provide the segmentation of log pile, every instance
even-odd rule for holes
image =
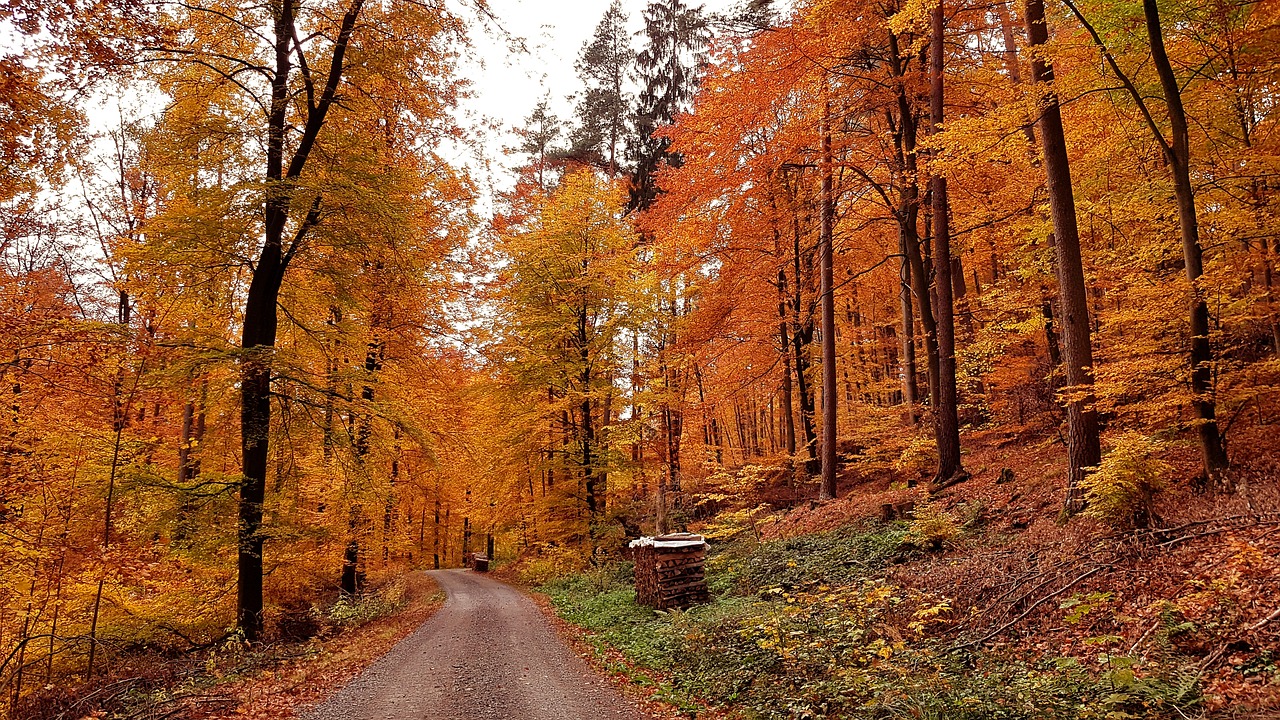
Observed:
[[[687,533],[677,533],[655,537],[643,537],[629,544],[635,564],[635,584],[638,603],[658,609],[683,608],[710,600],[704,573],[706,543],[703,537]]]

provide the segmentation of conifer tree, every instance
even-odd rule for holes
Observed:
[[[649,4],[644,13],[645,48],[636,57],[638,78],[642,87],[635,119],[635,131],[631,139],[630,154],[635,166],[630,194],[631,209],[646,208],[659,193],[654,177],[663,164],[679,167],[680,157],[669,152],[670,140],[655,134],[661,126],[672,123],[677,115],[689,111],[698,86],[699,74],[707,58],[708,23],[701,7],[691,8],[680,0],[659,0]]]
[[[537,182],[540,188],[546,189],[546,172],[557,151],[555,145],[561,134],[561,121],[550,110],[547,100],[542,99],[525,120],[523,129],[516,131],[522,140],[518,150],[531,156],[532,168],[536,174]]]
[[[585,88],[576,108],[579,124],[571,134],[570,156],[586,160],[605,168],[611,177],[619,174],[620,144],[625,140],[631,97],[623,89],[635,60],[635,53],[631,46],[626,26],[627,18],[619,0],[614,0],[598,24],[591,39],[584,45],[578,61],[577,70]]]

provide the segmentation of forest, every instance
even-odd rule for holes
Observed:
[[[1280,713],[1280,157],[1280,2],[1261,0],[751,0],[712,10],[680,0],[612,0],[576,56],[577,87],[569,97],[547,97],[505,133],[502,163],[476,165],[456,150],[494,147],[460,110],[477,89],[465,75],[483,35],[520,47],[494,1],[466,0],[0,0],[0,600],[0,713],[15,718],[295,717],[262,682],[430,612],[422,575],[484,552],[506,580],[536,592],[610,672],[630,679],[676,718],[1249,718]],[[678,530],[707,538],[710,602],[682,612],[651,612],[634,603],[627,542]]]

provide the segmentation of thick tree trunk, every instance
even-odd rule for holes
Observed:
[[[360,530],[360,507],[352,507],[349,523],[349,531],[352,538],[345,547],[339,585],[341,594],[349,598],[357,596],[361,590],[361,581],[359,568],[360,560],[360,548],[358,540],[354,539]]]
[[[257,642],[262,632],[263,589],[263,536],[261,532],[271,421],[270,386],[278,322],[276,305],[289,258],[285,251],[283,240],[292,198],[285,184],[300,176],[342,79],[346,49],[364,0],[351,0],[334,43],[328,78],[316,106],[308,108],[306,122],[287,169],[283,160],[289,104],[292,44],[296,32],[293,1],[273,5],[275,65],[271,80],[271,100],[267,126],[266,189],[264,207],[264,243],[253,271],[247,295],[242,336],[241,380],[241,413],[242,479],[240,487],[237,563],[237,626],[248,642]],[[300,224],[290,252],[319,218],[318,197]]]
[[[822,148],[822,202],[819,253],[821,308],[823,391],[823,434],[819,499],[833,499],[837,491],[837,401],[836,352],[833,265],[834,193],[832,170],[833,159],[830,100],[824,106]]]
[[[1179,84],[1164,46],[1163,32],[1156,0],[1143,0],[1143,8],[1152,54],[1152,62],[1159,76],[1170,120],[1172,139],[1165,146],[1173,176],[1186,274],[1192,286],[1192,304],[1190,313],[1192,385],[1197,413],[1197,422],[1205,474],[1219,489],[1230,490],[1230,483],[1223,473],[1229,463],[1217,422],[1212,379],[1214,358],[1210,341],[1209,313],[1200,279],[1203,274],[1203,253],[1200,241],[1194,191],[1190,176],[1189,132]]]
[[[1096,467],[1100,461],[1098,421],[1093,390],[1093,362],[1087,296],[1069,162],[1059,102],[1053,85],[1054,79],[1053,69],[1041,52],[1048,40],[1043,0],[1026,0],[1026,19],[1029,43],[1033,49],[1032,82],[1045,93],[1038,103],[1040,112],[1038,122],[1042,143],[1048,193],[1055,234],[1055,267],[1058,283],[1063,361],[1067,386],[1063,391],[1067,409],[1069,469],[1064,510],[1069,513],[1079,512],[1085,503],[1079,488],[1088,467]]]
[[[935,169],[932,181],[932,197],[933,247],[939,364],[938,405],[935,409],[935,429],[939,455],[939,466],[934,484],[943,487],[965,480],[968,474],[962,468],[957,405],[956,370],[951,248],[946,176]],[[944,119],[944,14],[942,0],[931,11],[930,69],[931,91],[931,120],[934,134],[941,130]]]
[[[280,242],[278,231],[273,239],[269,236],[258,262],[248,294],[242,344],[245,351],[241,367],[241,401],[242,465],[243,479],[240,487],[237,572],[238,626],[248,642],[257,642],[262,630],[263,588],[263,537],[261,533],[271,414],[270,386],[272,367],[272,356],[277,330],[276,302],[282,277]]]

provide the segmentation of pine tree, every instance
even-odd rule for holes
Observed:
[[[536,174],[539,187],[545,189],[546,171],[550,163],[556,154],[555,144],[561,134],[561,124],[559,118],[552,114],[545,98],[539,103],[525,120],[523,129],[516,130],[523,140],[517,149],[531,156],[531,165]]]
[[[619,173],[619,145],[626,137],[631,98],[624,90],[627,76],[635,60],[635,53],[630,44],[626,26],[627,17],[618,0],[614,0],[598,24],[590,41],[584,45],[576,68],[584,86],[576,111],[580,123],[572,132],[569,156],[602,166],[614,177]]]
[[[691,8],[679,0],[660,0],[649,4],[644,13],[646,46],[637,56],[637,70],[642,88],[635,120],[635,132],[631,139],[630,154],[635,165],[629,205],[633,210],[646,208],[659,193],[654,178],[663,163],[677,168],[681,164],[679,156],[669,152],[670,139],[654,135],[661,126],[672,123],[678,114],[689,111],[698,86],[700,72],[707,59],[708,23],[701,7]]]

